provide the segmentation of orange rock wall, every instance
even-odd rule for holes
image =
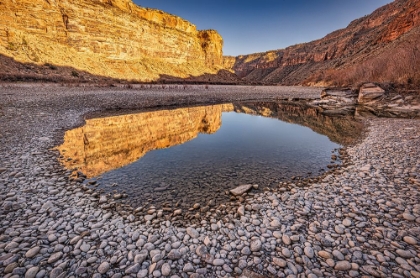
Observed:
[[[14,58],[20,62],[50,63],[62,66],[69,66],[95,74],[117,78],[141,80],[156,80],[162,75],[182,77],[207,73],[215,73],[222,65],[222,38],[215,30],[198,31],[194,25],[184,19],[156,10],[139,7],[128,0],[76,0],[72,1],[44,0],[2,0],[0,4],[0,53]]]

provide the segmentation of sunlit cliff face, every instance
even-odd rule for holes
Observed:
[[[77,169],[85,174],[88,178],[97,176],[114,169],[122,167],[137,160],[150,151],[165,148],[184,143],[195,138],[200,133],[214,133],[221,127],[222,111],[232,111],[234,105],[224,104],[207,106],[155,111],[86,120],[86,124],[82,127],[67,131],[64,137],[64,143],[57,148],[64,158],[62,162],[67,169]]]
[[[47,63],[59,66],[68,66],[97,75],[123,79],[147,81],[158,80],[162,75],[185,78],[191,76],[198,76],[208,73],[215,73],[222,68],[222,55],[223,39],[215,30],[197,30],[195,25],[179,17],[157,10],[137,6],[130,0],[84,0],[62,1],[24,0],[17,1],[6,0],[0,2],[0,54],[11,57],[20,62],[41,65]]]

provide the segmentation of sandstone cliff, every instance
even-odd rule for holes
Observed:
[[[75,0],[71,1],[45,0],[5,0],[0,2],[0,54],[15,58],[19,62],[31,62],[39,64],[49,63],[58,66],[68,66],[94,74],[116,78],[149,81],[159,79],[161,75],[180,77],[197,76],[206,73],[215,73],[222,65],[222,50],[223,40],[215,30],[198,31],[194,25],[179,17],[157,10],[138,7],[129,0]]]
[[[347,82],[370,81],[395,81],[404,82],[410,78],[417,78],[411,72],[420,71],[414,64],[420,64],[420,50],[418,46],[420,42],[420,0],[397,0],[378,9],[370,15],[353,21],[345,28],[331,33],[319,40],[296,45],[283,49],[234,57],[225,57],[224,64],[227,68],[232,68],[238,76],[248,81],[256,81],[270,83],[278,83],[290,85],[297,84],[320,84],[324,81],[334,82],[333,78],[342,78],[348,76]],[[380,59],[383,67],[394,68],[394,72],[383,72],[380,65],[373,65]],[[395,55],[399,56],[394,62],[389,59]],[[340,73],[332,76],[334,72]]]

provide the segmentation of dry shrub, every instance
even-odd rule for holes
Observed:
[[[340,86],[346,86],[368,81],[373,82],[381,82],[379,83],[390,82],[404,84],[416,84],[420,86],[420,38],[415,37],[404,41],[395,48],[391,50],[389,49],[374,57],[369,58],[362,62],[342,69],[334,70],[328,70],[318,74],[316,77],[317,80],[321,79],[333,85]]]

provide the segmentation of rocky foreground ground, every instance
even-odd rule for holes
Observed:
[[[61,143],[65,130],[83,123],[83,115],[90,112],[111,109],[133,109],[166,105],[204,103],[257,99],[319,98],[320,89],[291,87],[190,87],[134,89],[88,88],[30,85],[3,85],[0,89],[0,275],[5,277],[227,277],[420,277],[420,120],[376,118],[366,120],[367,130],[365,137],[357,144],[347,148],[347,160],[342,168],[305,187],[281,187],[277,190],[245,196],[244,205],[239,207],[236,212],[223,215],[223,204],[213,210],[214,217],[192,226],[174,227],[167,216],[144,222],[99,207],[99,195],[83,190],[79,183],[68,179],[70,172],[59,165],[57,152],[51,148]]]

